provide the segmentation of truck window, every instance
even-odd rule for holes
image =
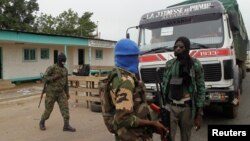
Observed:
[[[168,47],[173,47],[174,43],[177,38],[181,36],[185,36],[189,38],[191,42],[193,42],[206,45],[214,48],[217,47],[221,47],[223,43],[224,37],[223,22],[221,16],[216,18],[209,19],[209,15],[207,20],[206,15],[202,15],[203,17],[199,19],[199,17],[192,18],[189,22],[180,23],[176,22],[176,24],[168,25],[168,21],[165,21],[165,24],[161,23],[151,23],[147,25],[143,25],[141,29],[141,38],[139,44],[141,48],[141,50],[146,50],[161,46]]]

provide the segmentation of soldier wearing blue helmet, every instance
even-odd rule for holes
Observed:
[[[111,101],[111,107],[104,107],[103,111],[109,111],[104,108],[108,109],[113,108],[112,113],[104,113],[111,115],[111,120],[109,117],[109,123],[113,124],[106,127],[112,128],[116,136],[116,141],[152,141],[153,131],[160,134],[168,130],[158,121],[150,121],[149,111],[145,96],[145,87],[143,83],[138,80],[135,76],[138,72],[139,56],[139,51],[138,47],[135,42],[129,39],[122,39],[117,42],[115,49],[115,67],[108,77],[113,79],[111,81],[109,94]],[[108,118],[104,118],[104,122],[105,120]]]
[[[115,64],[116,66],[127,70],[136,74],[138,73],[138,69],[139,59],[138,60],[139,51],[138,47],[135,42],[131,41],[133,40],[125,39],[121,39],[123,40],[118,41],[115,48]]]

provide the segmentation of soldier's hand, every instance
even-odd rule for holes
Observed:
[[[202,117],[203,113],[202,108],[197,108],[197,109],[194,121],[194,127],[197,132],[200,128],[202,124]]]
[[[70,95],[68,93],[67,95],[67,99],[69,100],[70,99]]]
[[[202,115],[197,115],[194,121],[194,125],[196,125],[194,127],[197,132],[200,128],[202,124]]]
[[[169,132],[169,131],[162,123],[158,121],[154,121],[153,125],[156,133],[162,135]]]
[[[60,77],[61,79],[61,75],[55,74],[57,75],[54,75],[53,79],[54,81],[59,79]]]

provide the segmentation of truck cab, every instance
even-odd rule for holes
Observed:
[[[225,114],[232,118],[236,117],[239,103],[239,99],[243,75],[242,74],[243,71],[240,59],[237,58],[237,53],[238,47],[235,40],[234,25],[231,21],[229,13],[226,10],[221,2],[217,1],[203,1],[205,2],[194,3],[170,7],[165,9],[144,14],[141,19],[139,26],[139,37],[138,44],[141,50],[139,69],[141,78],[144,82],[147,88],[147,94],[153,96],[157,89],[155,81],[156,68],[160,69],[158,72],[161,79],[162,79],[166,62],[171,59],[175,58],[173,51],[174,42],[178,37],[183,36],[189,38],[191,42],[190,51],[190,56],[194,57],[200,60],[204,69],[206,92],[206,106],[213,104],[221,105]]]

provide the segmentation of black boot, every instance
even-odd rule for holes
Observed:
[[[39,126],[41,131],[42,129],[43,131],[46,130],[45,124],[45,120],[40,120]]]
[[[67,131],[74,132],[77,130],[69,125],[69,120],[65,120],[64,123],[63,131]]]

